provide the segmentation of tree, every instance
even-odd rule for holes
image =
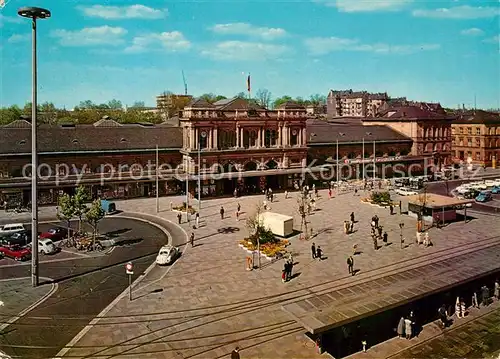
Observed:
[[[249,233],[249,239],[253,245],[257,247],[258,255],[258,264],[259,268],[261,267],[260,258],[260,245],[267,243],[275,243],[279,241],[274,235],[271,230],[267,229],[263,224],[261,219],[261,215],[263,212],[263,207],[260,203],[256,205],[255,211],[251,215],[247,217],[246,224],[247,229]]]
[[[92,235],[93,247],[95,250],[95,242],[97,234],[98,223],[104,218],[105,212],[101,205],[101,200],[97,199],[93,201],[85,214],[85,219],[87,223],[91,226],[92,230]]]
[[[73,197],[73,201],[74,215],[78,217],[79,221],[78,226],[78,231],[81,232],[81,227],[82,219],[85,215],[88,210],[86,203],[89,199],[88,193],[87,192],[84,186],[80,185],[76,190],[75,194]]]
[[[269,108],[271,101],[271,92],[266,89],[259,89],[256,93],[256,100],[258,104],[259,105],[265,108]]]
[[[286,95],[275,99],[273,103],[273,108],[276,108],[282,104],[293,100],[291,96]]]
[[[144,108],[145,106],[145,102],[143,101],[135,101],[131,107],[132,108]]]
[[[326,96],[318,94],[315,94],[310,96],[310,103],[316,106],[325,104],[326,102]]]
[[[62,221],[66,221],[67,224],[68,238],[69,239],[71,227],[71,220],[75,214],[75,210],[73,200],[69,194],[65,193],[58,198],[58,202],[57,217]]]
[[[246,99],[248,98],[248,94],[244,92],[239,92],[235,97],[235,98]]]
[[[114,99],[113,99],[109,101],[108,100],[107,107],[110,109],[114,110],[118,110],[123,108],[121,101]]]
[[[84,110],[92,109],[96,109],[97,107],[97,105],[90,100],[84,100],[86,101],[81,101],[77,107],[79,108],[77,109],[86,109]]]
[[[6,108],[1,108],[0,111],[0,125],[5,125],[16,120],[20,119],[20,118],[23,113],[22,108],[21,110],[18,106],[14,105]]]
[[[210,103],[214,103],[220,100],[225,99],[226,99],[226,97],[221,95],[216,95],[212,93],[205,93],[200,96],[200,98]]]
[[[307,216],[309,212],[308,209],[309,203],[308,194],[304,191],[306,190],[302,190],[299,194],[298,199],[297,197],[298,212],[301,218],[300,232],[304,227],[304,236],[300,238],[306,239],[310,238],[309,237],[308,228],[307,223],[308,225]]]

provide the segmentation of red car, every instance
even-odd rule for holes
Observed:
[[[25,261],[31,259],[31,250],[27,248],[24,248],[18,245],[15,245],[11,246],[4,246],[0,247],[0,252],[6,257],[12,258],[13,259],[17,261]]]
[[[68,233],[66,229],[61,227],[54,227],[56,228],[51,228],[46,232],[44,232],[40,234],[40,238],[45,238],[50,239],[55,242],[67,238]]]

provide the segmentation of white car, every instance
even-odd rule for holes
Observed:
[[[402,187],[395,190],[395,193],[399,195],[404,196],[416,195],[419,193],[409,188]]]
[[[500,178],[498,178],[494,180],[495,186],[500,186]]]
[[[494,187],[496,184],[497,183],[493,180],[487,180],[484,182],[487,187]]]
[[[179,255],[180,253],[177,247],[167,245],[162,247],[161,248],[158,254],[156,259],[156,263],[159,265],[168,265],[172,264]]]
[[[25,228],[23,224],[17,223],[13,223],[15,224],[7,224],[0,226],[0,234],[7,234],[14,233],[22,231],[25,231]]]
[[[55,245],[51,239],[44,238],[40,238],[38,241],[38,252],[43,255],[48,254],[53,254],[57,252],[57,249]]]

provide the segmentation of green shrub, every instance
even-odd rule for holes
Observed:
[[[273,243],[277,243],[280,241],[274,235],[271,230],[267,229],[263,226],[259,226],[257,229],[256,233],[254,235],[250,236],[250,241],[251,241],[253,245],[257,245],[257,239],[260,238],[260,244]]]
[[[389,192],[372,192],[370,199],[374,204],[387,203],[391,201],[390,194]]]

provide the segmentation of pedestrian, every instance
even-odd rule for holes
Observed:
[[[483,306],[487,306],[489,303],[489,290],[487,286],[485,285],[481,288],[482,298],[482,302]]]
[[[377,237],[375,236],[373,237],[373,241],[374,249],[377,250],[378,250],[378,246]]]
[[[357,253],[357,244],[353,244],[353,255],[356,255]]]
[[[225,213],[224,208],[222,205],[220,209],[220,216],[222,221],[224,218],[224,211]]]
[[[265,199],[263,202],[263,206],[264,210],[267,210],[267,202]]]
[[[273,202],[274,194],[272,193],[270,193],[269,197],[270,195],[270,201]]]
[[[405,335],[407,340],[411,339],[412,335],[412,328],[413,324],[411,320],[412,319],[406,318],[405,321]]]
[[[239,347],[236,347],[231,353],[231,359],[240,359],[239,351]]]
[[[474,291],[472,295],[472,299],[471,303],[472,302],[471,306],[474,308],[479,308],[478,298],[477,297],[477,293],[475,292]]]
[[[409,318],[411,322],[411,329],[412,335],[416,335],[416,321],[415,316],[413,311],[410,311]]]
[[[445,304],[442,304],[442,305],[438,310],[439,317],[444,328],[445,327],[446,329],[448,322],[448,313],[447,313]]]
[[[456,299],[455,311],[455,315],[456,313],[457,318],[463,318],[463,314],[461,308],[460,298],[458,296]]]
[[[315,197],[318,198],[319,196],[318,189],[315,189]]]
[[[500,300],[500,284],[498,280],[499,279],[497,279],[494,284],[494,297],[498,300]]]
[[[288,197],[288,191],[285,191],[284,194],[285,199],[289,198]]]
[[[239,202],[237,205],[237,211],[240,212],[241,210],[241,206]]]
[[[318,246],[316,252],[316,258],[319,258],[317,259],[322,260],[322,251],[320,247],[321,246]]]
[[[284,264],[284,269],[282,271],[282,282],[285,283],[286,279],[287,263]]]
[[[191,247],[194,247],[194,242],[195,236],[194,232],[192,232],[190,237],[190,241]]]
[[[200,216],[198,211],[195,216],[195,220],[196,228],[199,228],[199,220]]]
[[[351,222],[355,222],[355,217],[354,212],[351,212],[350,217]]]
[[[354,231],[354,221],[351,221],[349,224],[349,233],[353,233]]]
[[[383,235],[383,241],[386,246],[388,242],[388,234],[386,230]]]
[[[238,194],[238,192],[236,188],[233,193],[234,197],[236,198]]]
[[[405,318],[403,317],[401,317],[397,327],[397,333],[399,338],[403,338],[405,335]]]
[[[238,209],[236,212],[236,217],[237,221],[239,221],[239,217],[240,213]]]
[[[182,215],[183,214],[179,213],[177,214],[178,224],[181,224],[182,220]]]
[[[311,246],[311,249],[312,259],[315,259],[316,257],[316,247],[314,241]]]
[[[465,317],[467,315],[465,302],[464,302],[463,298],[460,298],[460,309],[463,317]]]
[[[390,211],[390,215],[393,215],[393,212],[394,208],[392,204],[389,206]]]
[[[291,280],[292,276],[293,268],[293,261],[288,261],[288,266],[287,277],[287,281]]]
[[[353,276],[355,275],[354,268],[354,260],[352,256],[349,256],[347,260],[348,270],[349,274],[353,275]]]
[[[354,193],[355,196],[357,196],[358,192],[358,188],[355,188]]]
[[[402,212],[402,201],[399,201],[399,213],[401,216]]]
[[[379,226],[378,229],[378,237],[381,238],[382,238],[383,231],[383,227],[381,226]]]

